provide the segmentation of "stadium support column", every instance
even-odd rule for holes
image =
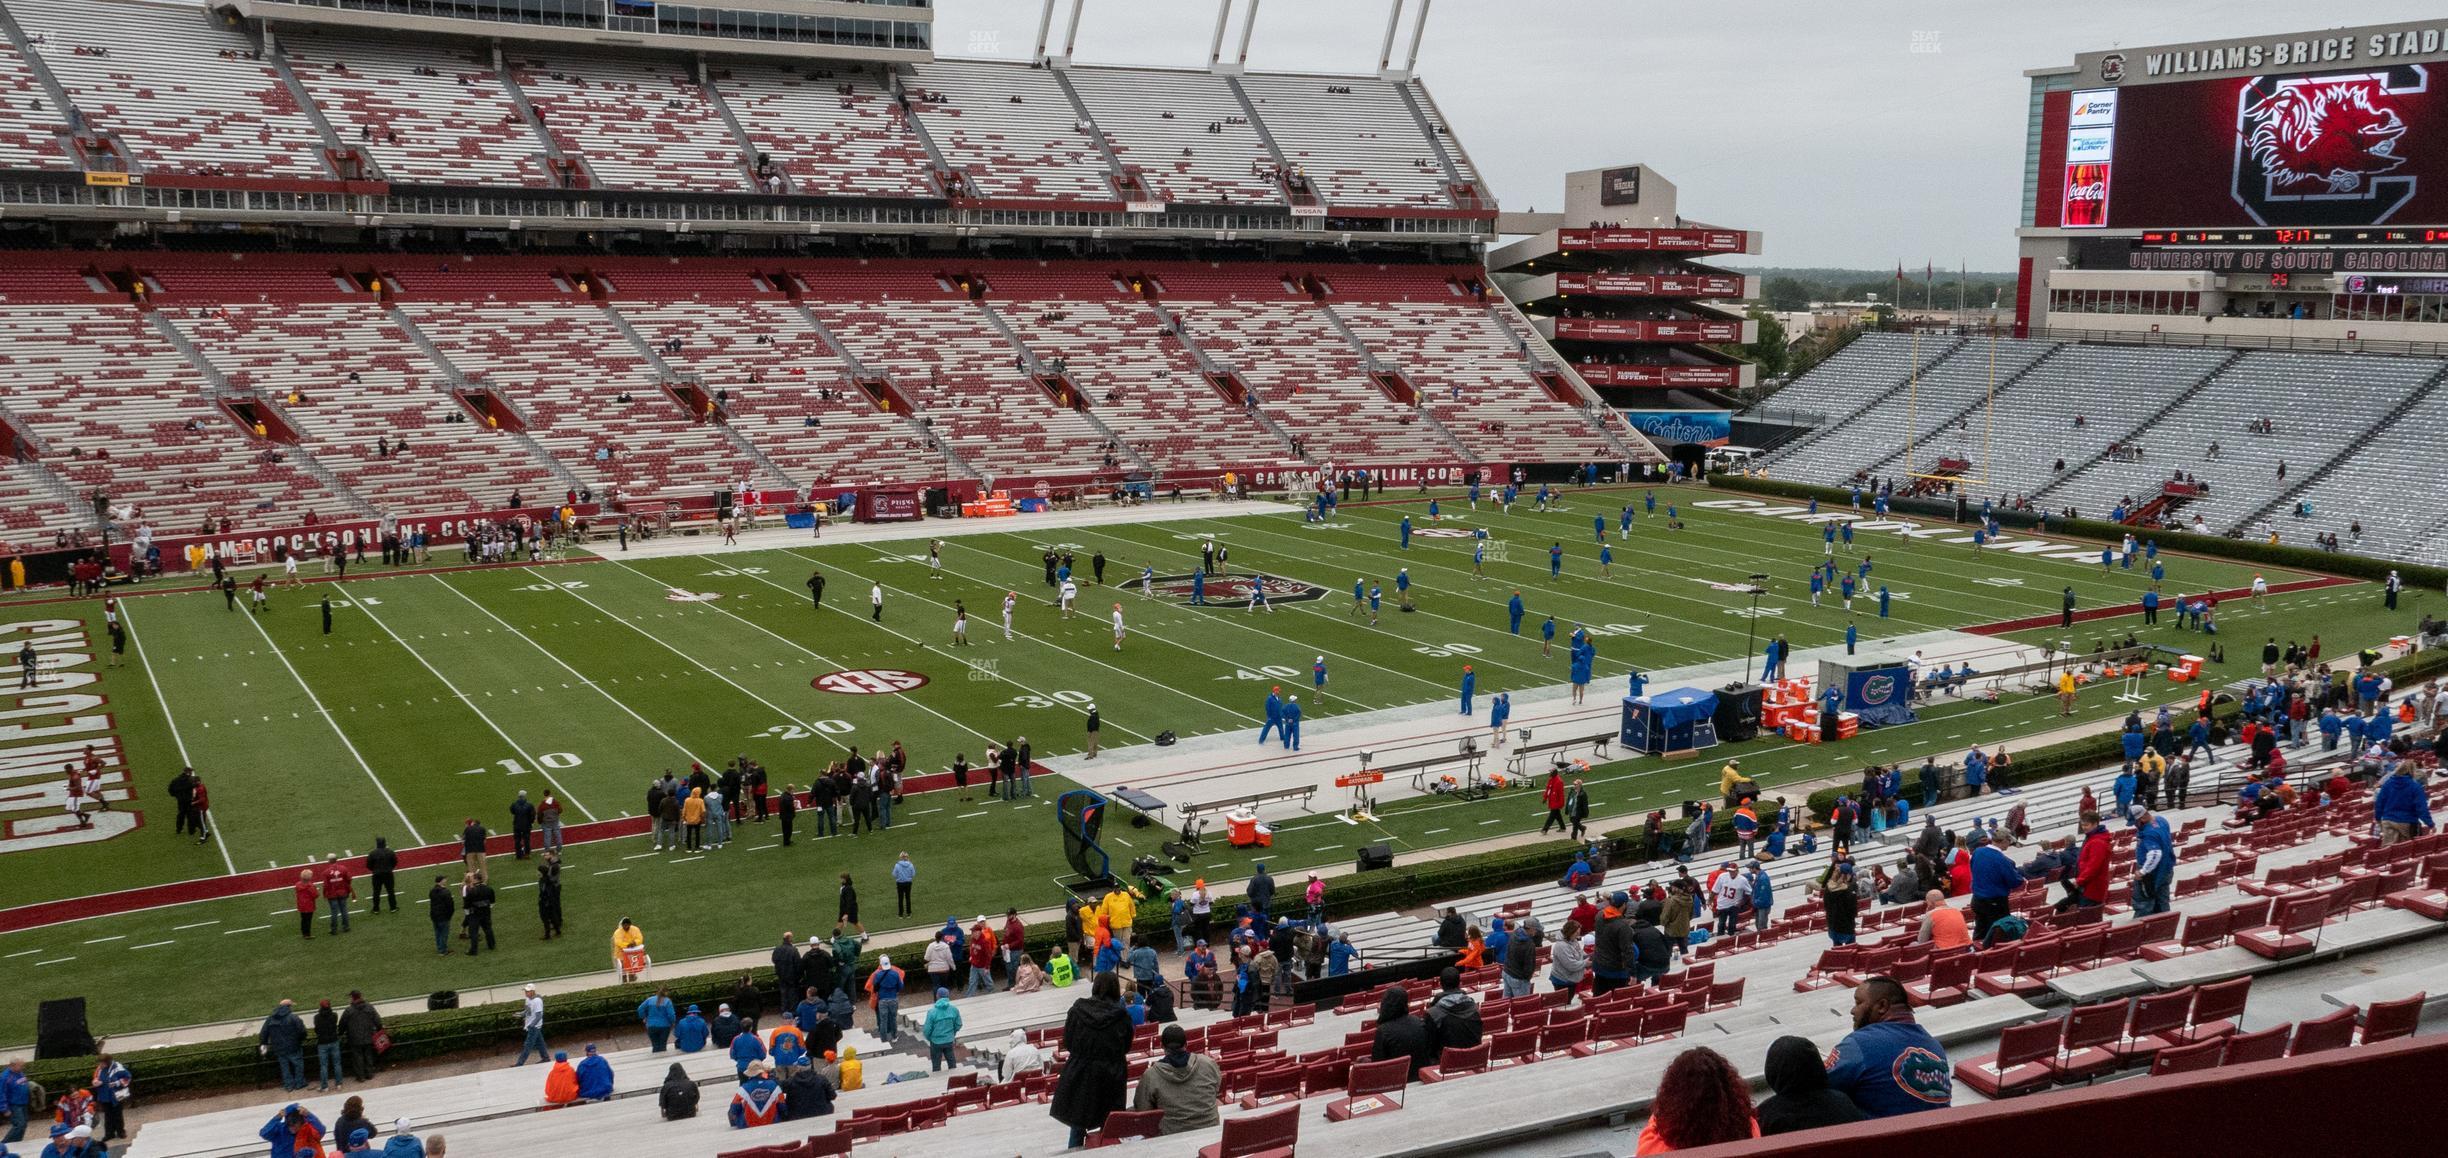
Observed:
[[[1232,6],[1232,0],[1219,0],[1218,11],[1211,39],[1209,66],[1211,70],[1221,62],[1222,45]]]
[[[1380,59],[1378,69],[1381,73],[1386,70],[1390,63],[1394,42],[1400,22],[1404,0],[1392,0],[1381,45]]]
[[[1249,6],[1245,13],[1236,55],[1236,64],[1245,66],[1258,8],[1260,0],[1250,0]]]
[[[1056,0],[1044,0],[1041,10],[1040,19],[1034,42],[1033,59],[1042,62],[1046,59],[1047,44]]]
[[[1073,0],[1073,5],[1067,23],[1061,60],[1068,62],[1073,55],[1079,23],[1085,0]]]
[[[1424,32],[1425,23],[1432,0],[1420,0],[1419,8],[1416,15],[1406,56],[1404,71],[1406,75],[1414,72]]]

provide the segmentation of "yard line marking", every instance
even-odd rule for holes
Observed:
[[[39,961],[34,963],[37,967],[46,966],[69,962],[78,959],[72,956],[68,957]]]
[[[319,715],[323,716],[341,742],[390,806],[417,845],[426,844],[403,809],[349,738],[312,688],[280,649],[258,618],[250,614],[246,618],[262,637],[275,656],[296,681]]]
[[[651,857],[655,857],[660,855],[659,851],[651,851],[644,853],[623,856],[621,859],[626,860],[633,860]]]
[[[680,858],[670,862],[675,864],[686,863],[690,863],[706,859],[706,855],[702,853],[694,856]]]
[[[1330,845],[1328,846],[1319,846],[1312,851],[1331,851],[1343,848],[1345,845]]]
[[[1210,869],[1217,869],[1229,867],[1229,862],[1218,862],[1220,863],[1211,864],[1206,867]]]
[[[596,871],[591,875],[608,875],[628,871],[628,867],[622,867]]]
[[[129,951],[136,951],[175,944],[175,940],[165,940],[131,946]]]
[[[585,684],[593,688],[610,703],[668,743],[691,762],[701,764],[705,762],[672,737],[645,719],[599,684],[585,678],[558,656],[502,619],[454,585],[444,581],[440,575],[433,575],[434,580],[531,646]]]
[[[941,807],[918,810],[914,810],[908,813],[908,815],[922,815],[944,811]]]
[[[1492,818],[1480,821],[1480,825],[1492,824],[1501,822],[1504,818],[1499,817],[1497,818]]]
[[[955,817],[957,819],[964,819],[989,815],[989,811],[978,811],[974,812],[960,814]]]
[[[122,622],[128,635],[134,638],[140,665],[145,671],[168,725],[183,766],[192,767],[193,763],[184,744],[183,737],[175,722],[175,716],[147,657],[142,633],[135,630],[129,606],[122,603],[121,610]],[[237,875],[233,859],[223,839],[219,818],[215,818],[209,832],[223,858],[229,875]]]
[[[1434,829],[1428,830],[1422,835],[1434,835],[1451,831],[1451,828],[1438,828]]]
[[[511,737],[490,715],[480,708],[416,649],[407,647],[406,642],[368,604],[360,603],[359,607],[368,619],[395,641],[400,643],[424,668],[472,710],[485,725],[508,744],[529,768],[538,770],[560,796],[574,806],[591,822],[595,819],[594,814],[553,776],[547,766],[538,761],[516,740]]]
[[[122,934],[118,935],[112,935],[94,939],[88,940],[84,943],[88,945],[124,940],[127,935]]]
[[[45,950],[40,949],[31,949],[12,953],[6,955],[6,959],[10,959],[39,954]]]

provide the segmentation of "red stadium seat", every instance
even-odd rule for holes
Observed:
[[[2010,1027],[2000,1033],[2000,1051],[1990,1057],[1959,1062],[1954,1069],[1955,1078],[1992,1100],[2048,1088],[2055,1076],[2050,1064],[2059,1051],[2062,1030],[2057,1021],[2047,1021]]]
[[[1223,1119],[1222,1139],[1198,1150],[1200,1158],[1290,1158],[1298,1138],[1300,1107],[1295,1104],[1267,1112]]]

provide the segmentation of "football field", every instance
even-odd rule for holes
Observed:
[[[1865,594],[1849,616],[1832,594],[1813,607],[1803,578],[1824,553],[1820,528],[1695,488],[1659,488],[1652,514],[1640,489],[1573,491],[1548,513],[1456,498],[1347,506],[1321,524],[1296,511],[1217,519],[1187,504],[1128,521],[1047,529],[957,526],[930,567],[925,526],[904,540],[837,544],[776,535],[716,553],[460,570],[457,550],[435,551],[433,568],[276,588],[260,615],[200,589],[122,598],[131,643],[122,666],[109,668],[98,600],[0,604],[0,617],[56,654],[107,704],[23,699],[0,743],[13,784],[49,788],[52,813],[12,812],[0,908],[363,854],[377,836],[403,848],[452,841],[470,816],[502,832],[515,793],[558,796],[571,826],[639,815],[651,777],[746,755],[799,786],[845,750],[904,744],[918,773],[1025,735],[1041,762],[1079,750],[1090,704],[1102,715],[1106,748],[1258,728],[1269,686],[1302,693],[1311,745],[1362,713],[1453,699],[1463,663],[1476,667],[1479,696],[1563,684],[1575,625],[1597,637],[1594,705],[1620,698],[1625,676],[1739,657],[1780,634],[1800,649],[1840,643],[1850,621],[1864,641],[2054,615],[2067,584],[2086,608],[2131,602],[2150,584],[2146,568],[2008,552],[1868,530],[1837,563],[1891,590],[1889,617]],[[781,851],[769,825],[746,824],[729,848],[704,855],[655,854],[642,836],[569,847],[567,941],[537,946],[515,890],[503,893],[504,953],[437,961],[418,907],[433,872],[403,872],[400,917],[359,915],[354,933],[301,944],[285,892],[191,901],[0,934],[0,960],[22,984],[0,1011],[0,1043],[27,1039],[37,996],[88,995],[98,1032],[258,1014],[276,997],[359,987],[378,997],[600,968],[603,931],[635,916],[665,959],[770,945],[778,929],[829,928],[839,873],[856,875],[873,930],[1052,904],[1064,866],[1050,803],[1066,782],[1041,775],[1033,801],[991,802],[978,791],[912,794],[885,833],[811,840]],[[1996,706],[1954,701],[1925,711],[1923,724],[1817,750],[1771,741],[1742,746],[1746,764],[1769,788],[2053,725],[2053,702],[2012,696]],[[1334,830],[1327,840],[1278,839],[1275,872],[1348,861],[1355,838],[1395,840],[1408,856],[1538,826],[1535,795],[1466,804],[1432,797],[1388,805],[1373,833],[1321,816],[1287,820],[1281,831]],[[2331,656],[2392,635],[2412,612],[2384,615],[2371,585],[2356,582],[2222,604],[2229,679],[2249,674],[2262,636],[2320,637]],[[39,778],[61,747],[95,741],[122,745],[114,836],[56,833],[57,786]],[[1680,765],[1632,760],[1592,770],[1600,827],[1620,827],[1714,779],[1725,749]],[[165,784],[183,763],[204,773],[215,821],[209,842],[174,835]],[[2252,566],[2162,554],[2168,592],[2246,587]],[[887,866],[905,849],[921,867],[916,916],[888,919]],[[1046,550],[1071,552],[1082,588],[1076,618],[1062,617],[1042,571]],[[1209,541],[1227,549],[1203,606],[1190,605],[1190,577]],[[2130,616],[2017,636],[2091,639],[2139,625]],[[532,869],[496,857],[496,884],[532,888]],[[1376,622],[1351,598],[1354,579],[1383,586]],[[1250,858],[1221,852],[1200,868],[1234,880]],[[1743,585],[1753,572],[1772,576],[1756,615]],[[1397,569],[1407,569],[1416,612],[1396,611]],[[2084,697],[2087,717],[2124,713],[2103,693]],[[1247,589],[1263,575],[1272,610],[1248,608]],[[968,646],[952,644],[956,607],[968,611]],[[1000,621],[1006,592],[1018,593],[1011,639]],[[1331,679],[1319,703],[1311,669],[1322,657]],[[1507,603],[1517,589],[1527,612],[1516,636]],[[1539,627],[1555,618],[1558,647],[1543,655]],[[1120,603],[1127,635],[1115,651],[1110,616]],[[827,579],[821,607],[805,585],[814,571]],[[2316,578],[2262,569],[2272,585]],[[2167,626],[2144,640],[2191,642]]]

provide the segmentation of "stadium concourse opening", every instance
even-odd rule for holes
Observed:
[[[1710,263],[1767,252],[1766,235],[1690,213],[1668,176],[1638,163],[1564,174],[1560,212],[1512,212],[1414,67],[1429,5],[1392,5],[1377,65],[1323,76],[1247,66],[1256,6],[1221,5],[1204,69],[1087,65],[1043,9],[1034,49],[937,56],[929,6],[462,4],[0,0],[0,539],[0,1063],[0,1128],[58,1155],[573,1153],[607,1136],[642,1158],[952,1150],[1047,1155],[1085,1141],[1143,1151],[1437,1153],[1513,1145],[1674,1148],[2117,1079],[2182,1109],[2198,1085],[2278,1076],[2363,1123],[2366,1067],[2425,1055],[2448,868],[2434,824],[2441,527],[2425,457],[2447,380],[2418,282],[2332,282],[2295,230],[2353,273],[2418,264],[2428,242],[2354,235],[2426,219],[2423,28],[2357,29],[2358,76],[2284,38],[2241,65],[2182,46],[2040,74],[2030,255],[2068,260],[2021,281],[2019,331],[1863,333],[1757,412],[1760,279]],[[2208,310],[2201,342],[2050,323],[2059,311]],[[2167,108],[2207,92],[2242,119],[2140,156]],[[2245,346],[2360,312],[2389,326],[2313,349]],[[1739,427],[1785,430],[1743,473],[1701,469]],[[1625,721],[1666,697],[1692,707],[1650,743]]]

